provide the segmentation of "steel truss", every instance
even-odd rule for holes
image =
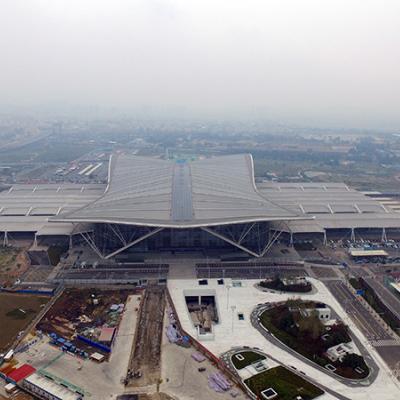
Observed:
[[[106,224],[98,224],[89,231],[80,231],[79,234],[96,254],[103,259],[109,259],[132,247],[164,230],[166,228],[158,227],[146,227],[130,225]],[[201,230],[255,257],[262,257],[269,251],[272,246],[280,236],[283,230],[280,224],[275,224],[273,230],[267,222],[253,222],[251,223],[222,225],[211,227],[200,227]]]
[[[269,251],[272,246],[280,236],[283,231],[283,228],[276,224],[275,229],[271,230],[269,224],[264,222],[254,222],[254,223],[231,225],[224,225],[213,227],[203,227],[200,229],[240,249],[257,258],[262,257]]]
[[[116,224],[102,224],[89,232],[79,232],[79,234],[99,257],[103,259],[107,259],[111,258],[163,230],[165,228],[139,227],[135,227],[129,226],[130,229],[122,229],[127,228]]]

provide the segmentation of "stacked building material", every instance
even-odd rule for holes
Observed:
[[[222,392],[226,391],[230,389],[232,385],[225,377],[222,373],[218,372],[216,372],[208,376],[208,381],[210,389],[211,388],[217,392]]]
[[[198,362],[202,362],[206,359],[205,356],[198,352],[196,352],[191,355],[191,356],[194,360]]]
[[[167,328],[166,334],[170,343],[176,343],[181,337],[181,336],[171,323]]]
[[[174,314],[174,313],[171,308],[168,311],[168,316],[170,324],[175,324],[176,322],[176,318]]]
[[[201,325],[200,321],[198,317],[198,312],[192,312],[190,313],[192,320],[192,321],[195,327],[199,326]]]

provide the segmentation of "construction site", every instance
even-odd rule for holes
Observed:
[[[94,350],[103,355],[107,359],[110,353],[116,330],[117,330],[125,307],[125,303],[130,292],[127,290],[66,289],[55,303],[45,315],[37,326],[37,329],[49,335],[54,345],[58,346],[64,351],[71,351],[87,358]]]
[[[185,298],[188,309],[193,325],[198,329],[200,334],[212,332],[212,325],[218,323],[218,313],[214,296],[210,295],[203,295],[195,296],[186,296]]]
[[[135,338],[131,354],[127,376],[124,383],[129,386],[144,386],[158,383],[161,377],[161,345],[163,330],[163,323],[166,300],[165,286],[150,286],[146,289],[142,298],[136,327]]]

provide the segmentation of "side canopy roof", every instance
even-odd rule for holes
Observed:
[[[262,221],[305,219],[297,214],[270,201],[260,195],[255,185],[253,160],[249,154],[216,157],[189,162],[183,161],[171,161],[128,155],[113,156],[110,162],[109,183],[104,195],[92,203],[77,210],[54,217],[52,221],[77,222],[94,222],[127,224],[158,227],[185,228]]]

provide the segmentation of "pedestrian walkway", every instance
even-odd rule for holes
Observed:
[[[395,346],[400,346],[400,338],[396,339],[389,339],[383,340],[385,339],[375,340],[371,341],[371,345],[375,347]]]
[[[169,263],[169,268],[168,279],[196,279],[196,271],[195,264],[196,266],[196,261],[192,259],[183,259],[185,260],[173,261]]]

